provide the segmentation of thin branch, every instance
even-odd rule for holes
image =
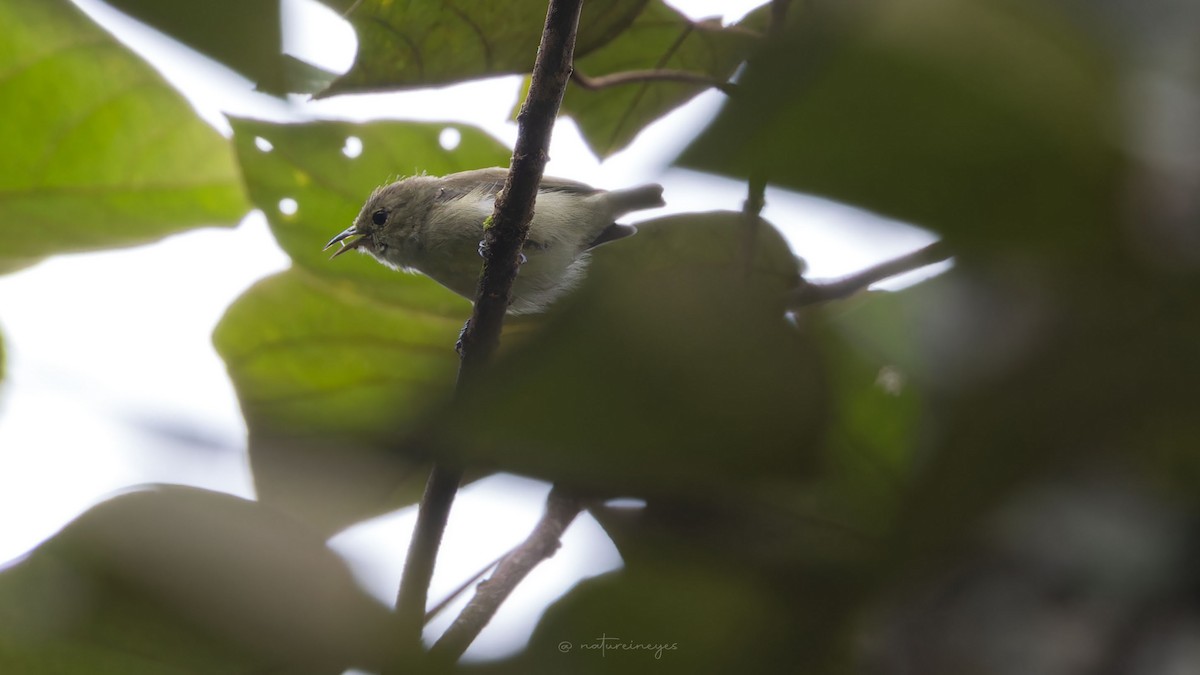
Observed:
[[[752,168],[748,177],[747,198],[743,205],[743,224],[741,230],[739,257],[744,276],[749,279],[757,246],[757,241],[762,220],[761,213],[765,206],[765,192],[768,180],[767,172],[761,165]],[[790,0],[771,0],[771,19],[768,31],[768,39],[774,42],[781,38]]]
[[[788,12],[792,0],[772,0],[771,5],[771,18],[768,32],[772,39],[776,39],[780,37],[785,26]]]
[[[576,32],[582,0],[551,0],[541,43],[533,70],[529,92],[518,116],[519,132],[506,182],[495,203],[491,226],[485,230],[484,249],[486,253],[473,315],[461,335],[462,364],[459,373],[459,388],[478,376],[498,345],[501,325],[510,302],[511,287],[519,266],[520,251],[528,232],[537,191],[548,157],[547,151],[554,124],[571,71]]]
[[[415,650],[419,648],[426,607],[428,600],[428,591],[441,541],[463,472],[459,467],[453,467],[437,462],[432,469],[419,505],[417,518],[407,553],[397,597],[397,610],[402,640]]]
[[[478,571],[448,594],[443,600],[426,612],[424,619],[426,625],[431,621],[447,607],[503,560],[505,556],[502,555],[489,563]]]
[[[511,300],[511,287],[518,271],[520,251],[527,236],[537,190],[547,161],[549,141],[570,73],[582,0],[551,0],[533,71],[529,92],[518,117],[518,136],[505,185],[496,200],[490,226],[484,230],[484,262],[472,315],[461,333],[458,347],[461,360],[456,383],[457,401],[463,401],[462,393],[479,379],[498,344],[504,317]],[[461,469],[440,464],[434,466],[419,507],[417,523],[407,557],[397,601],[397,612],[404,643],[418,648],[428,597],[428,589],[440,543],[462,475]]]
[[[941,240],[923,248],[834,281],[818,282],[805,281],[796,289],[788,304],[790,308],[795,309],[818,303],[845,298],[865,289],[874,283],[939,262],[949,259],[952,255],[947,246]]]
[[[631,116],[650,88],[644,86],[636,89],[630,102],[625,106],[622,114],[613,128],[608,141],[608,148],[616,145],[617,139],[629,121]],[[653,69],[658,70],[662,69],[685,43],[697,25],[695,22],[688,22],[676,37],[669,47],[660,56]]]
[[[765,196],[766,182],[764,174],[761,170],[753,170],[749,178],[747,198],[743,205],[743,222],[741,230],[739,257],[744,276],[749,279],[757,246],[757,240],[762,220],[760,215],[765,205]]]
[[[736,84],[715,78],[705,74],[688,71],[667,69],[648,69],[624,71],[596,77],[591,77],[577,71],[572,74],[572,80],[582,88],[592,91],[623,85],[657,81],[679,82],[713,87],[728,95],[733,95],[736,90]]]
[[[553,555],[560,546],[562,534],[583,508],[583,500],[556,485],[548,495],[544,514],[527,539],[501,560],[492,576],[478,585],[475,595],[446,632],[434,645],[431,652],[435,657],[450,662],[457,660],[492,618],[500,606],[522,580],[539,564]]]

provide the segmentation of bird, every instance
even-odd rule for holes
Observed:
[[[485,222],[492,214],[496,197],[502,189],[509,170],[496,167],[454,173],[442,177],[422,175],[408,177],[374,189],[352,224],[328,242],[325,249],[341,244],[331,259],[353,250],[369,255],[390,268],[424,274],[455,293],[474,301],[479,278]],[[665,206],[662,185],[650,184],[627,189],[605,190],[568,179],[543,177],[540,183],[532,217],[508,311],[514,314],[540,313],[579,284],[585,276],[592,248],[634,235],[637,228],[616,223],[616,219],[633,212]]]

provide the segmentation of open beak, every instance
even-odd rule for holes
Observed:
[[[333,238],[324,246],[323,250],[327,250],[336,244],[341,243],[342,247],[333,253],[330,259],[333,259],[349,251],[356,249],[366,240],[365,237],[360,236],[356,239],[349,239],[360,234],[357,230],[354,224]]]

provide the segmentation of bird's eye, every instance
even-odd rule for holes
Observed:
[[[372,222],[376,225],[381,226],[385,224],[387,220],[388,212],[384,209],[379,209],[372,214]]]

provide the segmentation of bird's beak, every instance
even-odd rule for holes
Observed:
[[[365,241],[365,237],[361,237],[347,241],[347,240],[360,234],[357,230],[356,226],[352,225],[333,238],[324,246],[323,250],[327,250],[336,244],[341,243],[342,247],[331,256],[331,260],[347,252],[355,249]]]

